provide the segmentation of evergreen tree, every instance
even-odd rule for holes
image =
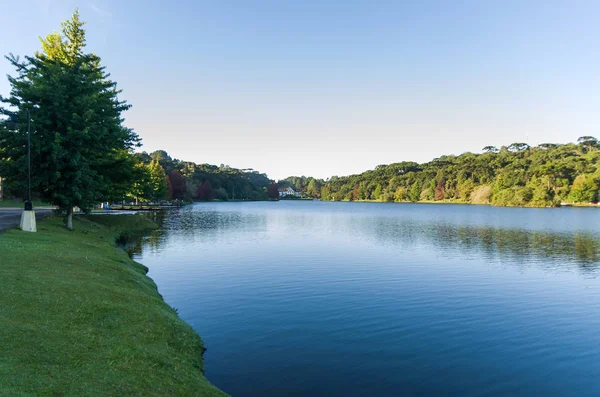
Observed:
[[[331,200],[330,189],[330,187],[328,186],[323,186],[321,189],[321,198],[323,201],[327,201]]]
[[[381,185],[378,184],[375,189],[372,198],[375,200],[379,200],[381,199],[382,191]]]
[[[421,189],[419,184],[418,182],[414,182],[414,183],[411,187],[409,195],[410,200],[414,202],[419,201],[421,193]]]
[[[151,194],[151,199],[156,202],[162,200],[166,198],[168,194],[168,186],[167,181],[168,179],[164,170],[157,160],[153,160],[148,167],[149,181],[150,188]]]
[[[86,212],[99,202],[120,197],[130,188],[135,164],[129,153],[139,141],[135,133],[122,125],[122,113],[130,107],[127,103],[119,100],[115,82],[110,80],[98,56],[84,53],[85,43],[85,31],[77,10],[70,19],[62,24],[62,35],[54,33],[42,40],[42,51],[22,61],[13,55],[6,57],[18,73],[15,77],[9,76],[11,90],[9,98],[0,98],[8,106],[0,111],[16,123],[16,127],[0,130],[0,140],[9,156],[3,158],[3,173],[12,181],[25,181],[27,114],[29,109],[31,116],[32,188],[37,191],[41,199],[54,204],[66,215],[67,227],[71,230],[73,207],[77,206]]]

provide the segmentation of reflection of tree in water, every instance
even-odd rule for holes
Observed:
[[[159,250],[172,239],[186,239],[192,242],[192,238],[202,241],[216,241],[220,235],[236,230],[252,228],[264,228],[266,224],[266,218],[264,214],[229,211],[200,211],[185,207],[162,212],[155,219],[159,226],[158,230],[153,232],[140,241],[139,248],[134,254],[138,254],[145,250],[152,252]]]
[[[123,248],[125,248],[129,254],[132,257],[141,253],[145,245],[157,248],[161,240],[164,239],[165,231],[163,230],[165,221],[170,215],[169,213],[174,211],[157,211],[142,213],[141,214],[150,218],[158,225],[158,229],[151,232],[147,235],[129,239]]]
[[[405,219],[364,216],[339,216],[329,213],[314,214],[288,213],[279,216],[276,212],[262,211],[258,212],[230,211],[211,208],[199,210],[191,206],[150,215],[161,227],[134,245],[133,254],[139,254],[142,250],[156,251],[174,241],[192,244],[218,241],[226,234],[237,232],[253,233],[266,230],[267,226],[279,223],[292,226],[292,230],[302,230],[309,234],[329,233],[348,236],[352,239],[375,239],[379,243],[399,247],[431,249],[453,257],[480,255],[489,260],[503,260],[519,265],[535,264],[548,269],[566,268],[569,263],[575,263],[583,269],[596,270],[600,261],[600,237],[591,232],[566,232],[503,228],[480,225],[460,225],[439,221],[418,221]]]
[[[427,223],[388,221],[379,219],[375,227],[375,234],[378,240],[389,244],[432,245],[441,251],[448,250],[459,250],[474,253],[481,253],[490,258],[508,259],[519,263],[525,259],[541,258],[545,260],[544,266],[555,268],[559,265],[563,265],[565,261],[575,261],[583,268],[595,269],[600,259],[600,237],[588,232],[567,233],[563,232],[552,232],[517,229],[503,229],[481,226],[460,226],[449,224],[431,222]],[[369,233],[368,227],[364,232]]]

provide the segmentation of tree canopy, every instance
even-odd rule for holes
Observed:
[[[386,201],[450,201],[507,206],[554,206],[561,202],[582,203],[598,201],[598,187],[600,183],[600,145],[595,137],[586,136],[578,139],[577,143],[562,144],[544,143],[534,147],[522,142],[513,143],[499,149],[494,146],[485,146],[481,154],[465,153],[458,156],[450,155],[440,157],[426,163],[402,162],[378,166],[374,169],[359,174],[342,177],[334,176],[324,181],[307,176],[286,178],[279,183],[301,188],[310,187],[305,191],[309,197],[320,197],[324,200],[364,200],[368,199]]]
[[[130,186],[135,164],[129,154],[140,140],[133,131],[123,126],[122,113],[129,109],[129,105],[118,98],[116,83],[110,80],[97,54],[85,53],[85,30],[76,10],[71,19],[62,24],[62,34],[54,33],[41,40],[43,50],[32,56],[26,56],[24,60],[12,55],[6,57],[18,74],[7,77],[11,86],[10,97],[0,99],[6,105],[0,111],[9,118],[0,132],[0,138],[4,152],[1,171],[15,190],[25,185],[27,126],[27,112],[31,112],[31,140],[32,184],[42,200],[55,204],[66,214],[68,227],[72,227],[72,210],[75,205],[86,211],[98,202],[121,196]]]

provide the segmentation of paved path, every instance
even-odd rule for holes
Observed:
[[[11,228],[19,226],[21,216],[22,208],[0,208],[0,231]],[[36,220],[38,221],[52,214],[52,210],[48,209],[35,209],[36,215]]]

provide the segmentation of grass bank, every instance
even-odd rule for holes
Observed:
[[[166,396],[218,396],[225,395],[209,383],[203,375],[202,353],[204,348],[201,339],[190,326],[179,318],[173,309],[164,302],[152,280],[146,276],[146,268],[134,262],[115,243],[116,237],[142,233],[154,225],[148,218],[136,215],[102,216],[76,217],[74,232],[67,231],[60,218],[51,217],[39,223],[37,233],[26,233],[15,229],[0,233],[0,395],[23,396],[31,395],[74,396],[123,395]]]

